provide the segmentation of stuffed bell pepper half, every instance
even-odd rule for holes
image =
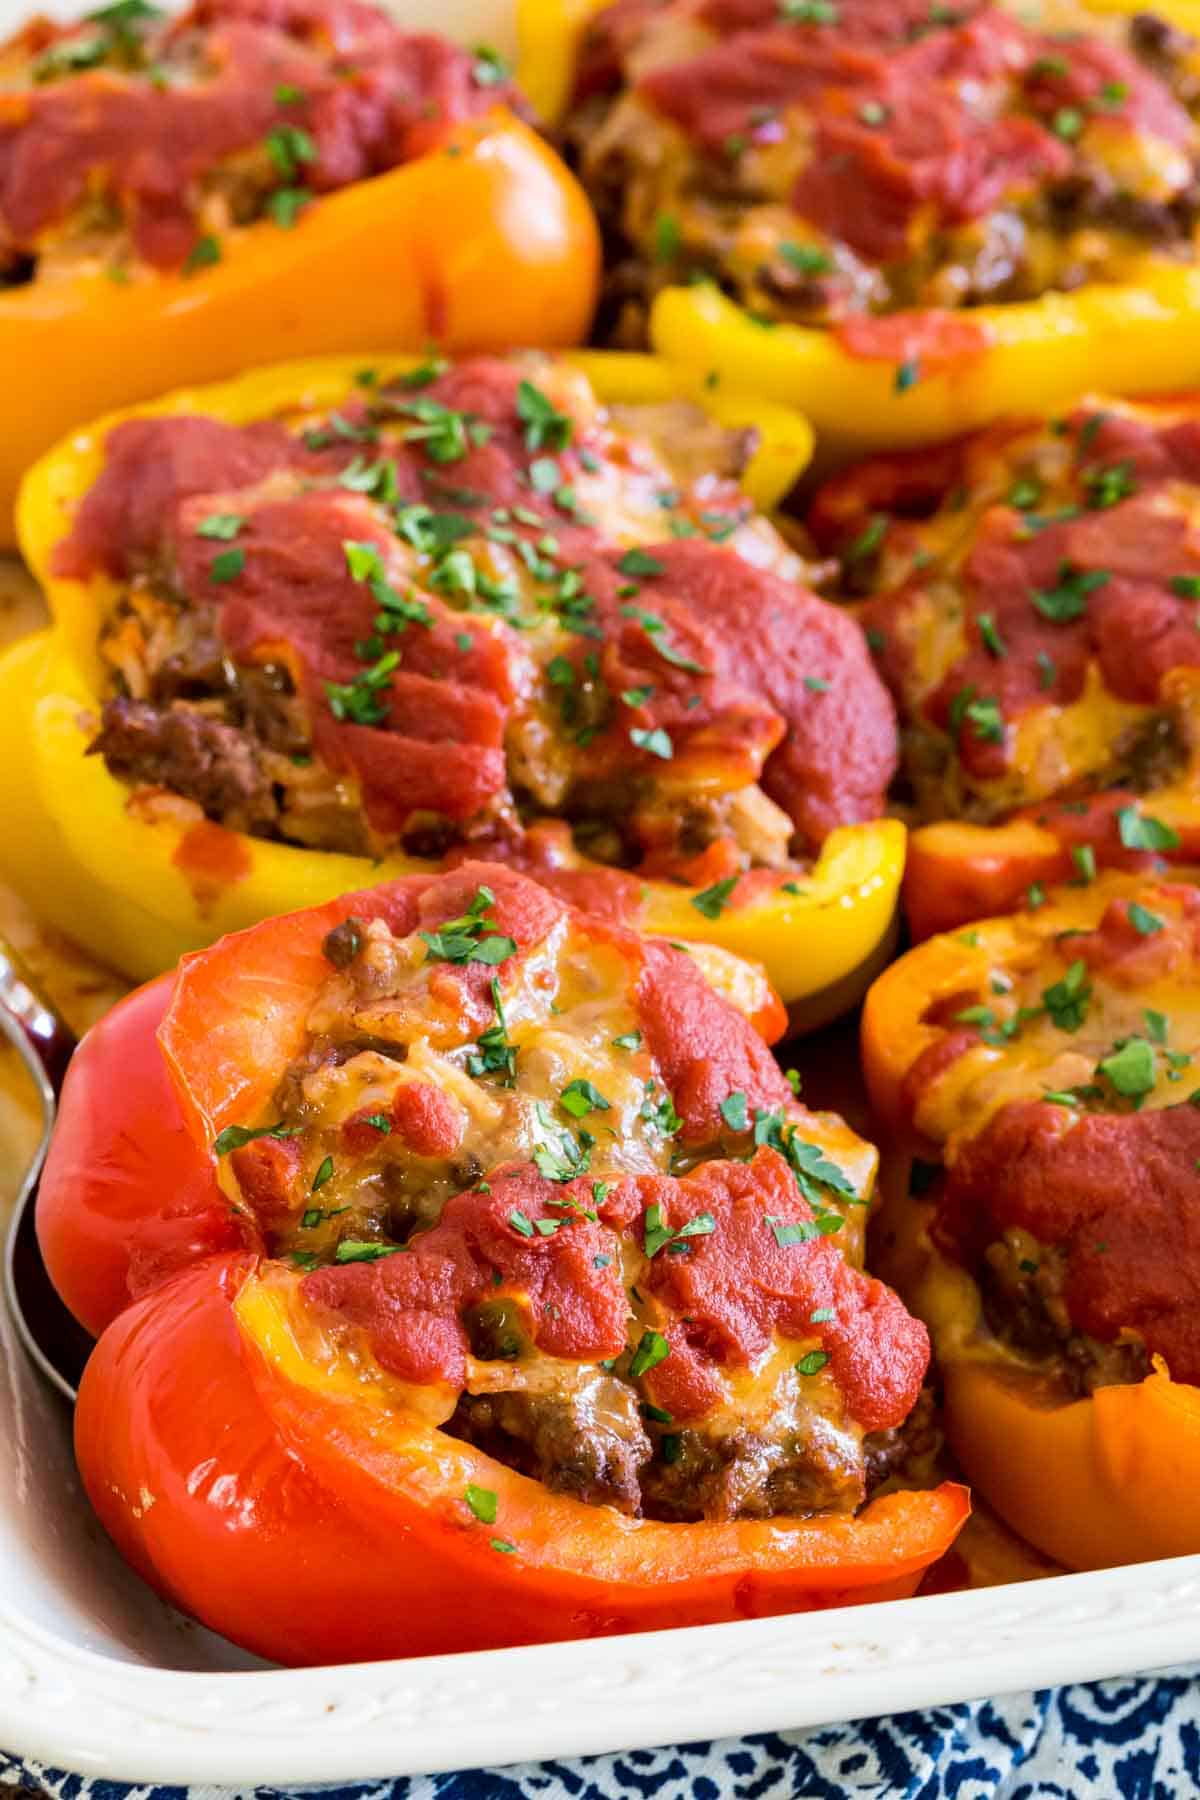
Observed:
[[[1011,412],[1061,403],[1094,381],[1097,368],[1115,392],[1146,393],[1200,377],[1200,344],[1190,323],[1200,303],[1196,258],[1200,152],[1200,48],[1187,29],[1200,15],[1186,0],[1150,12],[1132,0],[1093,6],[960,0],[620,0],[598,7],[571,0],[521,0],[522,80],[543,113],[561,118],[560,138],[594,201],[607,238],[607,270],[599,323],[606,342],[642,343],[806,408],[827,454],[932,441]]]
[[[270,1658],[301,1663],[447,1651],[730,1619],[907,1594],[953,1539],[968,1512],[964,1489],[931,1485],[926,1331],[860,1263],[877,1154],[837,1118],[801,1106],[759,1033],[778,1033],[784,1010],[762,977],[723,950],[660,942],[580,912],[525,875],[498,864],[467,863],[444,875],[405,878],[228,936],[120,1005],[86,1042],[71,1070],[39,1204],[39,1232],[50,1270],[72,1308],[101,1336],[82,1380],[75,1435],[83,1479],[101,1520],[129,1560],[160,1592],[216,1630]],[[140,1079],[112,1085],[116,1057]]]
[[[1086,888],[1061,890],[1043,909],[932,938],[894,963],[868,996],[863,1019],[863,1064],[876,1112],[892,1133],[874,1251],[879,1268],[929,1326],[943,1386],[946,1438],[975,1489],[1028,1541],[1069,1568],[1096,1568],[1200,1551],[1196,1494],[1200,1471],[1200,892],[1193,886],[1112,870]]]
[[[804,557],[758,510],[789,488],[811,445],[805,421],[759,399],[720,393],[649,358],[605,353],[568,361],[543,355],[370,365],[351,358],[282,366],[102,422],[43,461],[23,489],[22,543],[49,596],[56,625],[0,664],[3,727],[15,747],[2,780],[13,875],[57,925],[130,974],[148,977],[225,931],[400,873],[482,855],[528,869],[567,896],[666,937],[702,937],[762,961],[788,1004],[839,991],[880,948],[894,911],[904,854],[904,827],[879,817],[896,761],[895,715],[856,621],[810,591]]]
[[[0,47],[0,376],[5,414],[0,443],[0,541],[11,542],[13,500],[22,470],[66,430],[102,412],[191,381],[214,379],[270,358],[358,346],[417,350],[432,339],[458,350],[575,342],[586,332],[595,296],[599,252],[593,216],[575,181],[529,124],[503,62],[489,49],[469,51],[433,35],[415,33],[363,0],[200,0],[174,18],[144,0],[117,0],[68,25],[37,17]]]
[[[1151,403],[1082,399],[1059,418],[1007,422],[933,449],[870,459],[824,484],[807,517],[817,541],[840,559],[839,591],[852,601],[900,711],[904,769],[901,809],[915,824],[905,882],[906,914],[916,937],[1021,906],[1037,910],[1050,883],[1090,884],[1107,867],[1155,871],[1200,860],[1200,397],[1189,395]]]

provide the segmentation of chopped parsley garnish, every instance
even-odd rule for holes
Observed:
[[[1008,656],[1007,648],[997,628],[992,613],[985,612],[979,614],[976,620],[981,641],[992,656],[999,659]]]
[[[292,229],[300,212],[316,198],[310,189],[300,186],[286,186],[275,191],[267,198],[267,209],[274,222],[282,229]]]
[[[916,359],[908,359],[899,364],[896,369],[893,383],[894,391],[901,394],[908,391],[918,382],[920,375],[920,365]]]
[[[319,1166],[314,1176],[311,1186],[311,1192],[316,1193],[331,1179],[334,1173],[334,1163],[331,1155],[326,1155]]]
[[[246,560],[246,551],[240,547],[233,547],[216,555],[209,567],[209,577],[212,582],[222,584],[232,581],[239,577],[243,571]]]
[[[398,411],[415,421],[404,427],[401,435],[408,442],[419,443],[432,461],[444,465],[464,458],[472,446],[486,443],[491,434],[491,427],[461,411],[456,411],[431,398],[424,397],[400,404]]]
[[[612,1041],[614,1047],[631,1052],[639,1050],[642,1046],[642,1034],[640,1030],[635,1030],[615,1036]]]
[[[835,1321],[837,1315],[833,1307],[823,1307],[815,1310],[810,1314],[810,1323],[822,1323]]]
[[[626,604],[621,607],[622,616],[637,621],[651,637],[656,651],[664,660],[686,672],[705,675],[711,672],[675,649],[666,639],[667,626],[661,617],[634,605]]]
[[[340,721],[366,726],[378,726],[388,718],[388,707],[379,699],[379,691],[389,685],[390,677],[400,660],[399,651],[389,651],[350,683],[325,682],[326,694],[331,713]]]
[[[779,254],[793,268],[803,274],[811,276],[830,272],[834,266],[832,257],[824,250],[814,245],[784,242],[779,245]]]
[[[740,1090],[730,1093],[720,1104],[719,1110],[723,1120],[730,1130],[736,1133],[742,1133],[748,1130],[750,1126],[746,1093]]]
[[[516,1546],[510,1541],[494,1537],[489,1540],[489,1546],[493,1551],[503,1554],[516,1554]]]
[[[1154,1044],[1165,1047],[1168,1039],[1169,1023],[1168,1016],[1154,1009],[1148,1008],[1143,1010],[1143,1019],[1148,1039]]]
[[[842,559],[845,564],[849,565],[864,559],[879,549],[888,530],[890,521],[886,515],[878,514],[873,516],[861,533],[853,540],[842,554]]]
[[[1055,1026],[1064,1031],[1073,1032],[1079,1030],[1085,1020],[1092,992],[1087,965],[1080,959],[1071,963],[1063,977],[1042,991],[1042,1003]]]
[[[1026,891],[1025,902],[1028,910],[1037,910],[1046,903],[1045,889],[1041,883],[1033,882]]]
[[[1042,481],[1036,476],[1022,476],[1013,481],[1006,495],[1006,502],[1016,510],[1029,511],[1040,503],[1044,490]]]
[[[1076,846],[1071,847],[1071,858],[1076,871],[1075,879],[1078,885],[1088,885],[1096,879],[1097,869],[1094,847],[1090,845]]]
[[[304,165],[314,162],[317,157],[316,148],[309,133],[301,127],[286,123],[275,127],[267,134],[266,149],[279,174],[285,182],[292,183]]]
[[[672,741],[665,729],[658,727],[651,729],[633,727],[629,733],[630,740],[636,747],[661,760],[671,760],[674,753]]]
[[[375,1241],[344,1239],[337,1245],[335,1253],[335,1262],[339,1264],[376,1261],[404,1251],[405,1247],[400,1245],[387,1245]]]
[[[1200,599],[1200,576],[1194,575],[1179,575],[1171,578],[1169,585],[1172,591],[1176,594],[1189,599]]]
[[[855,1189],[839,1166],[827,1158],[819,1147],[801,1138],[796,1123],[786,1120],[782,1111],[767,1112],[761,1109],[755,1113],[754,1142],[756,1147],[768,1146],[783,1155],[791,1168],[802,1195],[817,1212],[824,1210],[825,1198],[821,1190],[826,1189],[855,1203],[859,1200]],[[838,1229],[843,1221],[836,1215],[829,1215],[838,1219],[832,1229]],[[818,1221],[818,1229],[828,1229]]]
[[[677,216],[667,212],[659,212],[654,220],[654,250],[657,261],[670,263],[677,255],[681,245],[681,232]]]
[[[191,248],[182,266],[183,275],[188,275],[206,267],[212,266],[220,262],[222,254],[219,240],[213,234],[204,234],[197,238]]]
[[[1144,1037],[1134,1036],[1120,1041],[1111,1053],[1096,1065],[1096,1074],[1104,1078],[1119,1095],[1133,1100],[1137,1107],[1155,1085],[1155,1061],[1153,1047]]]
[[[497,1521],[498,1497],[494,1491],[472,1484],[467,1484],[465,1491],[466,1502],[474,1517],[482,1523],[492,1525]]]
[[[533,382],[520,382],[516,388],[516,416],[525,428],[525,449],[530,450],[565,450],[569,444],[573,425],[565,412],[561,412]]]
[[[1135,930],[1142,936],[1149,936],[1163,929],[1164,923],[1163,919],[1135,901],[1128,905],[1128,917]]]
[[[429,959],[458,963],[476,962],[495,967],[517,952],[516,940],[499,932],[497,927],[483,916],[495,905],[495,896],[491,889],[480,885],[465,914],[443,923],[436,932],[420,931],[420,936],[428,948]]]
[[[1041,615],[1052,622],[1068,622],[1083,616],[1087,608],[1087,595],[1109,582],[1110,576],[1108,571],[1097,570],[1087,571],[1076,568],[1068,562],[1061,562],[1059,568],[1056,587],[1048,590],[1035,590],[1031,596],[1032,604]]]
[[[258,1139],[268,1138],[281,1139],[291,1138],[301,1135],[301,1127],[287,1127],[280,1121],[273,1124],[256,1128],[234,1125],[224,1128],[213,1141],[212,1149],[219,1158]]]
[[[711,920],[717,919],[724,911],[737,884],[739,878],[734,876],[717,882],[691,896],[691,904],[705,917]]]
[[[664,566],[662,562],[642,549],[636,547],[628,550],[618,559],[617,568],[621,573],[634,577],[654,577],[664,573]]]
[[[1177,849],[1181,843],[1178,833],[1159,819],[1141,813],[1136,806],[1130,805],[1117,810],[1118,829],[1121,843],[1126,849],[1153,852],[1159,852]]]
[[[515,1080],[517,1049],[508,1039],[498,977],[492,976],[491,992],[496,1022],[477,1037],[477,1052],[468,1056],[466,1063],[467,1073],[476,1078],[485,1075],[494,1075],[499,1077],[503,1085],[512,1086]]]
[[[1113,465],[1088,469],[1083,472],[1082,481],[1086,491],[1088,507],[1092,509],[1105,509],[1138,492],[1132,465],[1128,460]]]
[[[245,523],[245,518],[241,515],[230,513],[212,513],[199,523],[196,529],[197,535],[204,538],[228,542],[234,538]]]
[[[1064,141],[1073,141],[1079,137],[1083,130],[1085,121],[1082,112],[1072,107],[1060,107],[1055,113],[1051,121],[1051,130]]]
[[[716,1230],[714,1217],[708,1212],[700,1213],[677,1228],[672,1228],[663,1222],[661,1205],[654,1203],[645,1210],[644,1253],[650,1260],[666,1247],[685,1246],[685,1240],[696,1237],[710,1235]]]
[[[1057,666],[1052,658],[1043,650],[1038,650],[1036,658],[1039,690],[1044,692],[1053,686],[1057,678]]]
[[[646,1329],[643,1333],[631,1359],[629,1370],[632,1379],[637,1379],[662,1362],[669,1356],[670,1348],[668,1341],[663,1335],[653,1329]]]
[[[378,1112],[364,1116],[361,1123],[377,1131],[382,1135],[390,1135],[392,1130],[392,1122],[387,1114]]]
[[[540,1173],[549,1181],[565,1183],[587,1173],[595,1140],[587,1130],[581,1130],[578,1137],[555,1120],[543,1101],[535,1104],[535,1114],[543,1139],[533,1150],[533,1160]]]
[[[645,1096],[638,1116],[647,1123],[652,1125],[665,1135],[673,1135],[679,1130],[682,1123],[669,1093],[659,1094],[652,1079],[645,1083]]]
[[[509,1213],[507,1222],[515,1232],[526,1238],[532,1238],[534,1234],[534,1227],[526,1214],[521,1209],[514,1209]]]
[[[502,85],[510,79],[511,71],[506,61],[494,47],[480,44],[474,47],[473,79],[477,86],[485,87]]]
[[[804,1377],[814,1375],[826,1366],[830,1360],[829,1354],[821,1350],[815,1350],[807,1353],[796,1362],[795,1367],[797,1372]]]
[[[559,1105],[573,1117],[581,1118],[593,1111],[611,1111],[611,1103],[587,1079],[575,1078],[559,1094]]]

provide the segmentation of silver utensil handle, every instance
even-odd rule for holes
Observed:
[[[51,1118],[54,1110],[54,1099],[61,1084],[68,1060],[75,1047],[75,1039],[70,1029],[48,1000],[38,991],[17,953],[0,936],[0,1027],[14,1044],[41,1092],[48,1086]],[[30,1061],[30,1050],[36,1060],[36,1069]]]

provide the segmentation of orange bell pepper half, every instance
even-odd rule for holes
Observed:
[[[432,342],[452,352],[497,350],[532,344],[555,348],[578,342],[588,329],[598,281],[599,245],[596,224],[581,189],[547,143],[506,108],[452,128],[441,145],[409,164],[318,198],[284,232],[269,219],[232,230],[224,239],[220,262],[188,274],[148,269],[123,286],[90,266],[72,277],[0,290],[0,383],[6,396],[6,429],[0,453],[0,545],[14,542],[13,510],[20,477],[39,455],[84,420],[186,384],[215,380],[275,359],[334,352],[351,343],[363,352],[418,351]]]
[[[76,1454],[98,1516],[133,1566],[168,1599],[255,1652],[292,1664],[431,1653],[708,1622],[912,1594],[924,1569],[946,1551],[969,1510],[965,1489],[886,1493],[851,1515],[676,1523],[637,1517],[554,1490],[443,1429],[437,1388],[397,1380],[359,1337],[347,1358],[345,1328],[305,1297],[303,1267],[273,1250],[244,1166],[213,1140],[275,1105],[280,1071],[306,1047],[313,1004],[331,978],[327,935],[345,922],[383,920],[401,934],[436,881],[418,876],[259,925],[186,959],[167,1001],[167,979],[137,993],[112,1018],[106,1054],[124,1039],[140,1080],[104,1101],[86,1060],[67,1083],[62,1118],[71,1152],[57,1148],[42,1186],[39,1225],[52,1271],[72,1303],[104,1329],[84,1376],[76,1419]],[[775,1030],[780,1012],[731,961],[701,962],[722,1029],[763,1081],[780,1081],[735,1003]],[[869,1192],[874,1154],[833,1117],[798,1113],[807,1140]],[[574,928],[614,963],[672,954],[593,921]],[[503,926],[521,938],[520,906],[547,904],[527,879],[494,870]],[[523,975],[511,976],[499,959],[507,1026],[519,1044]],[[168,1001],[158,1036],[170,1082],[151,1072],[147,1031]],[[71,1288],[63,1270],[88,1261],[96,1247],[107,1268]],[[560,1057],[571,989],[552,1024]],[[681,1106],[708,1078],[677,1083]],[[596,1077],[618,1104],[613,1066]],[[554,1226],[533,1241],[547,1245],[570,1234]],[[730,1051],[709,1038],[708,1067]],[[404,1079],[427,1051],[410,1046]],[[441,880],[470,884],[474,869]]]
[[[874,984],[863,1011],[863,1065],[873,1104],[891,1136],[875,1229],[878,1266],[929,1328],[943,1377],[947,1440],[974,1486],[1012,1528],[1047,1555],[1072,1568],[1094,1568],[1200,1551],[1194,1496],[1200,1475],[1200,1387],[1169,1370],[1170,1358],[1156,1353],[1155,1322],[1141,1305],[1147,1279],[1156,1283],[1159,1314],[1173,1306],[1153,1257],[1187,1263],[1179,1238],[1141,1206],[1141,1192],[1164,1192],[1174,1158],[1191,1166],[1193,1058],[1200,1045],[1194,948],[1194,889],[1129,873],[1109,872],[1089,887],[1057,890],[1040,909],[930,938],[900,959]],[[1073,1379],[1042,1336],[1023,1341],[1005,1302],[1012,1293],[1034,1319],[1063,1319],[1085,1364],[1100,1371],[1093,1390]],[[1108,1183],[1118,1182],[1129,1236],[1109,1228]],[[1101,1147],[1080,1180],[1086,1133]],[[1098,1296],[1111,1324],[1098,1341]]]

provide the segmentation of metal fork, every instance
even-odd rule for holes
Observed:
[[[76,1042],[65,1022],[37,991],[15,952],[0,938],[0,1030],[16,1051],[36,1088],[42,1115],[42,1134],[19,1190],[5,1241],[3,1273],[4,1297],[26,1351],[45,1377],[71,1402],[75,1399],[80,1375],[93,1342],[61,1302],[44,1267],[34,1228],[34,1210],[37,1188],[55,1119],[58,1093]]]

